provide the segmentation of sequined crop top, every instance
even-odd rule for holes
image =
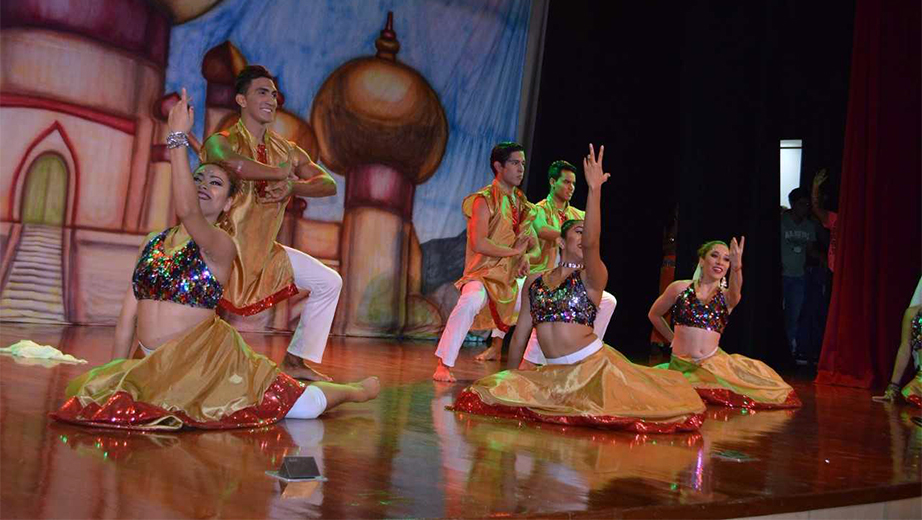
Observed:
[[[195,307],[212,309],[216,307],[223,293],[223,288],[210,271],[200,252],[199,248],[192,239],[171,255],[165,251],[164,242],[171,229],[167,229],[152,239],[143,250],[133,273],[132,284],[135,297],[139,300],[167,301]]]
[[[722,334],[729,320],[729,310],[722,290],[717,289],[708,303],[702,303],[697,297],[693,283],[678,296],[672,309],[673,324],[709,330]]]
[[[920,309],[912,319],[910,331],[910,343],[912,351],[917,351],[922,350],[922,309]]]
[[[592,327],[597,314],[597,308],[590,298],[582,281],[579,270],[576,270],[555,288],[551,289],[544,283],[542,274],[535,280],[529,288],[531,312],[532,319],[534,324],[549,322],[577,323]]]

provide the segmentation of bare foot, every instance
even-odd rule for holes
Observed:
[[[474,359],[481,362],[494,360],[498,360],[501,358],[502,350],[502,338],[494,338],[490,346],[484,351],[476,356]]]
[[[318,371],[306,364],[305,360],[286,352],[286,356],[281,364],[280,369],[291,377],[302,380],[326,382],[332,381],[332,378]]]
[[[533,370],[540,366],[540,365],[535,364],[523,358],[521,362],[518,367],[518,370]]]
[[[457,381],[451,372],[450,368],[440,361],[432,377],[436,381],[452,383]]]
[[[380,382],[378,378],[374,376],[372,376],[350,385],[359,390],[358,402],[363,402],[376,398],[380,391]]]

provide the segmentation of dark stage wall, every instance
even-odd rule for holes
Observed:
[[[849,1],[800,2],[790,1],[730,2],[551,2],[550,6],[533,149],[530,153],[528,196],[535,201],[547,195],[546,168],[551,161],[562,158],[578,164],[589,141],[606,144],[606,169],[614,175],[603,191],[603,257],[610,271],[608,287],[619,303],[605,340],[634,358],[647,354],[651,327],[645,315],[658,293],[663,227],[676,202],[679,208],[677,277],[690,278],[696,262],[695,249],[704,241],[746,234],[744,297],[723,339],[723,348],[780,364],[786,362],[781,311],[778,192],[780,139],[804,138],[804,185],[808,185],[815,166],[830,166],[835,184],[840,169],[847,97],[854,3]],[[584,208],[585,184],[579,186],[572,202]]]

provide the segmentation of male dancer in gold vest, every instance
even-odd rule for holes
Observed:
[[[302,251],[278,244],[275,240],[282,223],[286,206],[292,195],[307,197],[324,197],[336,194],[336,183],[329,173],[312,161],[305,151],[267,128],[275,118],[278,102],[278,92],[273,76],[263,67],[254,64],[243,69],[237,77],[235,99],[240,107],[240,119],[231,129],[209,136],[203,147],[203,161],[220,164],[239,179],[239,189],[232,206],[222,224],[236,242],[238,254],[220,306],[228,312],[243,315],[258,313],[297,293],[298,288],[311,291],[281,368],[293,377],[310,380],[331,380],[307,364],[305,359],[315,363],[321,362],[342,286],[342,279],[338,273]]]
[[[451,372],[462,344],[469,330],[497,328],[504,332],[517,321],[520,287],[517,280],[526,276],[529,270],[527,251],[534,243],[531,227],[535,211],[518,186],[523,180],[525,169],[525,155],[523,146],[512,142],[503,142],[493,148],[490,159],[495,178],[491,184],[466,197],[461,205],[468,222],[464,275],[455,285],[461,290],[461,295],[448,320],[440,339],[436,353],[439,361],[432,379],[453,383],[455,379]]]

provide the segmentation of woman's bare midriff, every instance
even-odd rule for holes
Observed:
[[[154,349],[167,342],[180,336],[203,321],[212,318],[216,312],[212,309],[198,308],[165,301],[143,300],[138,302],[137,323],[137,338],[147,349]]]
[[[699,359],[713,354],[719,346],[720,334],[716,332],[699,328],[680,325],[676,325],[674,329],[674,338],[672,344],[672,354],[681,357]]]
[[[591,326],[574,323],[549,322],[538,324],[536,328],[538,340],[545,358],[559,358],[577,352],[597,339]]]

